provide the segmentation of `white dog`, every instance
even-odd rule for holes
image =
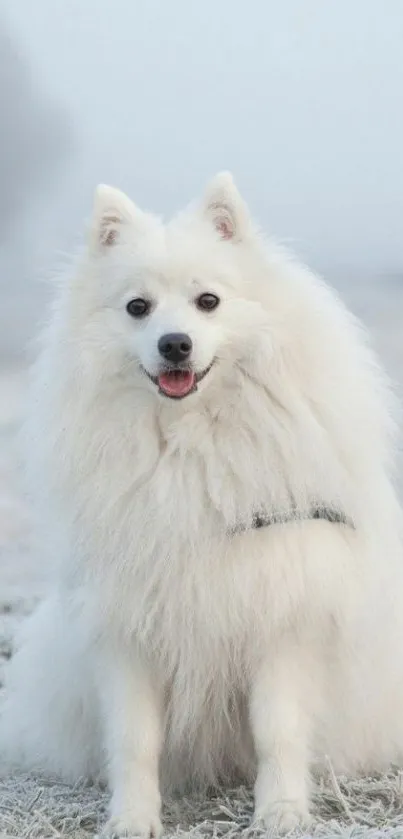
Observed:
[[[87,250],[69,280],[61,286],[36,369],[29,432],[32,472],[55,578],[48,597],[26,624],[20,647],[10,666],[8,699],[1,722],[1,746],[10,761],[75,778],[107,771],[112,793],[109,834],[153,836],[160,834],[160,790],[238,779],[255,782],[255,817],[281,832],[308,822],[311,771],[328,757],[342,771],[378,768],[400,759],[403,745],[403,565],[400,512],[390,477],[393,459],[393,400],[360,326],[323,282],[257,233],[230,176],[222,173],[210,185],[202,202],[166,224],[140,210],[117,189],[98,188]]]

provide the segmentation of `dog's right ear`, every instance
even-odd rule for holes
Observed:
[[[93,249],[100,251],[114,247],[118,242],[125,227],[133,225],[144,215],[128,197],[121,190],[105,185],[99,185],[96,189],[90,235],[90,244]]]

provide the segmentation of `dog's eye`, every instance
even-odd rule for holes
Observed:
[[[211,311],[215,309],[219,305],[220,301],[219,297],[214,294],[210,293],[203,293],[197,298],[195,302],[197,307],[201,310],[206,311]]]
[[[149,312],[151,306],[150,302],[142,298],[136,298],[131,300],[127,303],[126,310],[132,317],[139,318],[146,316]]]

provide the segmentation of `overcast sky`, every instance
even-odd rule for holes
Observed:
[[[14,240],[7,256],[11,276],[35,276],[53,265],[58,249],[69,248],[90,209],[94,186],[101,180],[121,187],[143,206],[168,215],[199,193],[208,177],[221,168],[230,168],[259,221],[270,231],[288,242],[317,268],[333,274],[403,273],[403,0],[159,0],[17,0],[5,9],[9,30],[45,95],[63,109],[71,124],[71,152],[62,159],[60,177],[28,216],[24,227],[25,247],[24,263],[13,260]],[[6,293],[3,280],[0,290],[3,300]]]

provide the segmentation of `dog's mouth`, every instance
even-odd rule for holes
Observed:
[[[204,378],[211,369],[213,362],[202,371],[198,373],[190,368],[182,368],[178,367],[172,368],[165,368],[156,376],[151,375],[145,368],[142,368],[150,380],[158,387],[160,394],[172,399],[181,399],[193,393],[197,390],[198,383]]]
[[[196,375],[192,370],[188,370],[174,369],[174,370],[161,373],[157,378],[159,390],[163,395],[177,399],[182,398],[190,394],[193,390],[196,384]]]

